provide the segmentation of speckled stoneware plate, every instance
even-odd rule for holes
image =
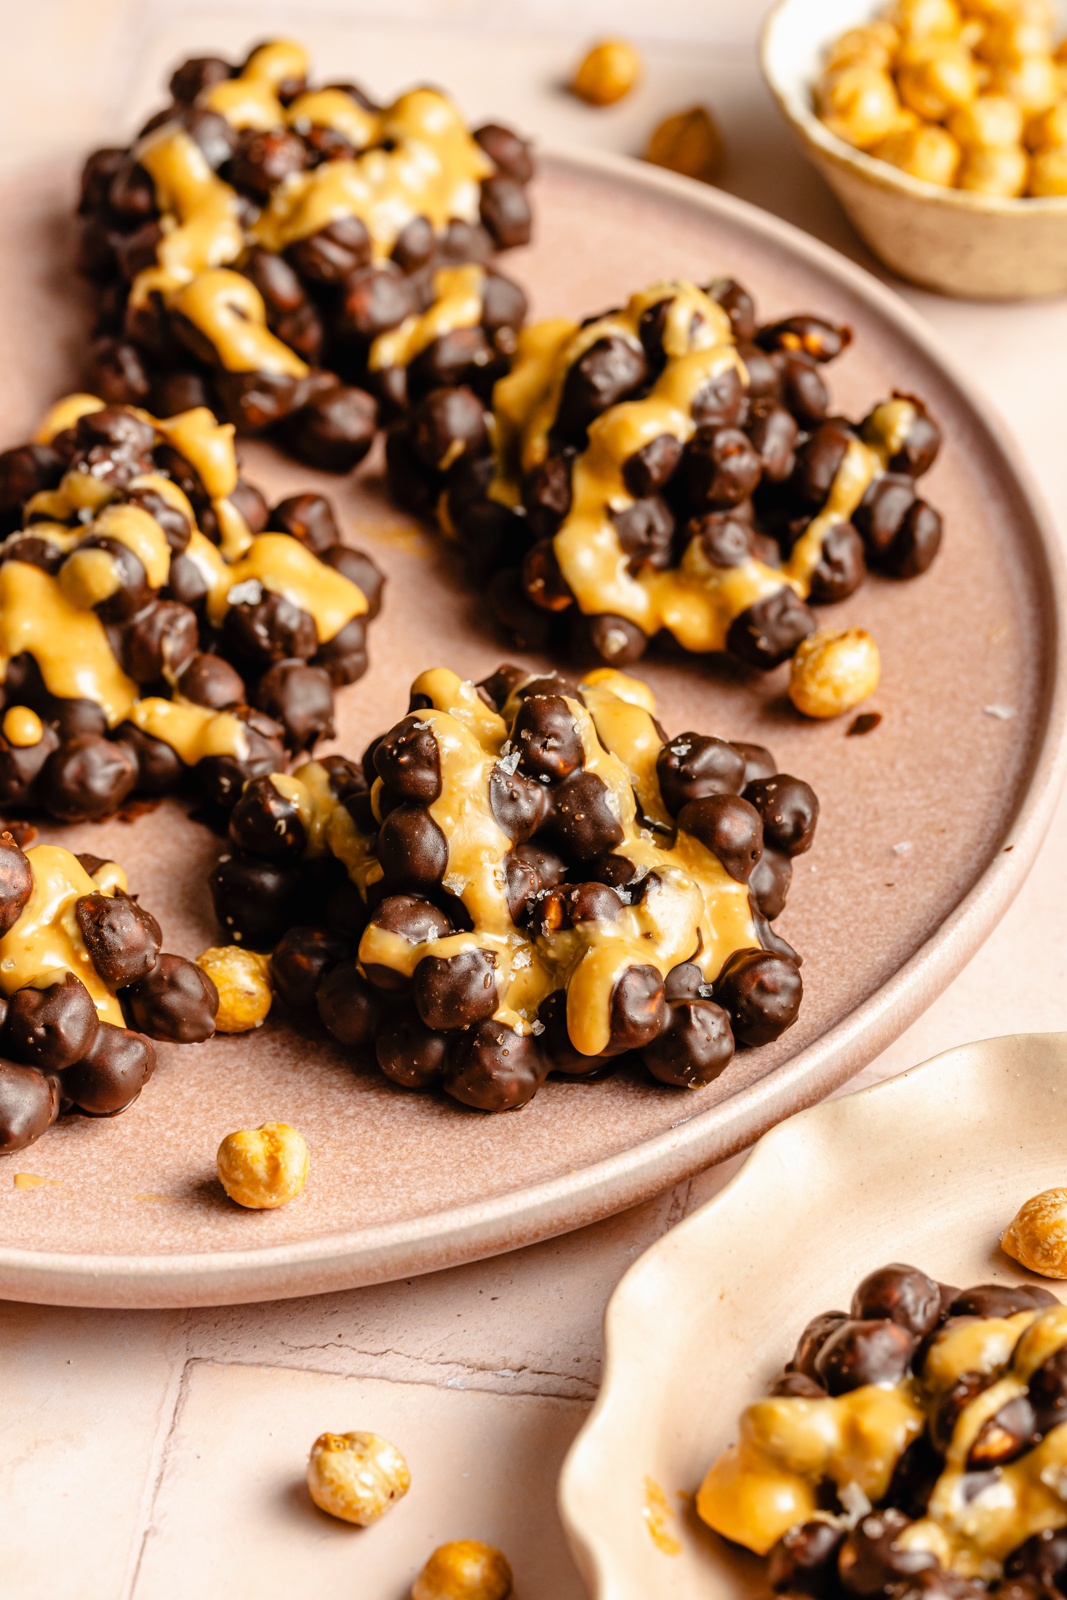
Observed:
[[[722,1541],[699,1521],[691,1500],[712,1460],[736,1438],[738,1414],[782,1367],[809,1316],[850,1301],[853,1288],[868,1271],[889,1261],[908,1261],[946,1283],[1040,1282],[999,1251],[999,1235],[1025,1199],[1064,1180],[1067,1143],[1067,1035],[1018,1035],[961,1047],[875,1088],[813,1108],[764,1136],[729,1186],[650,1249],[628,1272],[611,1298],[605,1319],[606,1365],[600,1395],[562,1470],[559,1499],[564,1522],[593,1600],[772,1600],[760,1560]]]
[[[947,544],[930,574],[911,584],[872,581],[830,617],[866,624],[880,640],[885,668],[874,733],[846,738],[845,723],[801,724],[783,697],[784,672],[758,681],[735,670],[662,660],[643,667],[669,731],[694,728],[769,744],[783,768],[812,781],[824,804],[817,847],[799,861],[782,930],[803,954],[806,997],[799,1022],[775,1047],[740,1055],[714,1086],[687,1096],[624,1073],[600,1084],[550,1082],[521,1114],[490,1118],[396,1089],[317,1035],[272,1022],[261,1033],[180,1052],[164,1048],[156,1077],[137,1105],[115,1121],[70,1120],[0,1170],[0,1295],[68,1304],[161,1306],[285,1297],[413,1274],[525,1244],[623,1208],[748,1144],[775,1122],[822,1097],[870,1060],[934,998],[999,919],[1035,856],[1061,778],[1064,695],[1058,652],[1062,581],[1053,535],[1009,441],[948,365],[921,322],[872,279],[808,237],[719,192],[616,157],[569,154],[546,158],[537,185],[538,243],[507,262],[531,290],[534,315],[595,312],[657,277],[735,275],[753,288],[765,317],[812,308],[853,324],[856,344],[831,371],[836,402],[855,417],[896,386],[923,396],[943,423],[948,442],[927,486],[948,519]],[[375,460],[353,481],[322,480],[263,446],[248,446],[246,473],[278,496],[317,481],[337,499],[351,539],[364,542],[389,573],[386,607],[373,632],[370,674],[342,696],[340,747],[354,753],[404,711],[412,676],[439,663],[479,678],[506,654],[452,551],[389,507]],[[88,321],[70,279],[69,201],[74,174],[67,168],[3,183],[0,324],[5,376],[0,432],[4,444],[25,438],[42,406],[71,385]],[[216,938],[204,882],[220,842],[170,802],[131,823],[70,830],[72,846],[123,860],[133,889],[163,918],[170,947],[193,955]],[[300,1201],[277,1213],[249,1214],[229,1205],[214,1179],[214,1150],[226,1131],[270,1119],[295,1123],[312,1147],[311,1178]],[[17,1170],[52,1180],[29,1190],[11,1184]]]

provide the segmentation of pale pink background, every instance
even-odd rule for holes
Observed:
[[[4,1528],[1,1590],[18,1596],[148,1600],[202,1593],[278,1596],[324,1588],[370,1600],[400,1600],[426,1553],[443,1538],[470,1535],[494,1539],[514,1556],[520,1600],[567,1600],[581,1593],[551,1508],[553,1475],[598,1381],[600,1313],[614,1283],[639,1252],[724,1181],[718,1170],[625,1216],[557,1242],[429,1279],[310,1301],[191,1313],[79,1313],[0,1305],[0,1523]],[[779,212],[870,265],[828,194],[795,153],[759,81],[753,46],[763,0],[662,0],[653,7],[630,0],[378,0],[378,4],[135,4],[133,0],[7,0],[0,70],[0,166],[69,159],[71,150],[125,135],[156,102],[165,65],[187,51],[234,51],[284,28],[308,35],[320,67],[358,76],[383,94],[421,77],[448,84],[473,118],[499,113],[542,136],[634,151],[659,115],[702,97],[713,103],[731,146],[724,186]],[[1066,960],[1057,915],[1067,858],[1062,805],[1037,868],[1004,924],[939,1002],[857,1081],[881,1078],[954,1043],[1011,1031],[1067,1028]],[[1008,419],[1059,518],[1067,505],[1067,455],[1062,446],[1067,305],[978,308],[905,290]],[[322,1427],[390,1430],[412,1459],[416,1488],[392,1518],[367,1535],[336,1527],[309,1508],[299,1487],[307,1444]],[[589,112],[557,91],[580,40],[610,28],[645,42],[649,76],[633,99],[606,113]],[[16,347],[0,348],[9,407],[18,411],[23,360],[40,335],[22,326]],[[29,1208],[48,1191],[20,1193]]]

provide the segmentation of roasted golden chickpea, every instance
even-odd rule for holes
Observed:
[[[228,1196],[247,1209],[275,1209],[293,1200],[304,1188],[309,1168],[309,1151],[302,1134],[285,1123],[267,1123],[256,1129],[243,1129],[227,1135],[220,1145],[217,1156],[218,1177]]]
[[[888,73],[868,64],[857,64],[837,71],[823,78],[816,90],[816,108],[821,119],[831,132],[856,148],[868,150],[892,133],[898,124],[901,108],[896,88]]]
[[[924,124],[889,136],[875,147],[871,153],[916,178],[942,186],[951,187],[955,182],[961,159],[960,147],[950,133],[940,126]]]
[[[711,114],[703,105],[667,118],[652,132],[644,157],[650,163],[705,182],[713,182],[721,164],[723,153],[722,137]]]
[[[214,982],[219,994],[219,1007],[216,1019],[216,1032],[229,1034],[241,1033],[261,1026],[270,1010],[273,997],[268,957],[239,946],[211,947],[197,958],[197,964]]]
[[[997,62],[993,69],[991,87],[995,92],[1007,95],[1018,103],[1026,117],[1034,117],[1051,108],[1063,95],[1060,74],[1056,63],[1050,55],[1034,55],[1015,60]]]
[[[966,153],[959,173],[958,184],[960,188],[975,193],[1006,198],[1015,198],[1025,193],[1029,178],[1029,158],[1021,146],[972,149]]]
[[[410,1472],[402,1453],[382,1436],[369,1432],[349,1432],[344,1434],[324,1433],[314,1441],[306,1468],[309,1494],[317,1507],[336,1518],[364,1527],[378,1520],[409,1491],[411,1480]]]
[[[416,1579],[411,1592],[411,1600],[505,1600],[512,1594],[513,1577],[509,1564],[503,1554],[493,1547],[475,1540],[458,1540],[445,1544],[434,1551]]]
[[[573,93],[591,105],[604,106],[616,103],[633,89],[641,77],[643,66],[641,55],[633,45],[622,39],[608,39],[594,45],[576,68],[570,86]]]
[[[1028,56],[1050,55],[1053,47],[1052,30],[1046,22],[1036,17],[1003,14],[987,21],[975,47],[976,53],[989,62],[1016,61]]]
[[[845,630],[818,630],[802,642],[791,662],[789,695],[794,706],[803,714],[811,718],[826,719],[838,716],[852,709],[876,691],[880,677],[880,655],[873,637],[865,630],[853,628]]]
[[[889,18],[904,39],[915,39],[942,36],[954,37],[959,31],[962,23],[960,11],[954,0],[896,0],[896,4],[889,13]]]
[[[966,152],[972,149],[1007,148],[1017,146],[1023,136],[1023,115],[1019,106],[1004,95],[983,94],[953,113],[947,124],[949,131]]]
[[[978,75],[969,51],[951,41],[939,41],[938,45],[902,66],[897,77],[897,86],[902,102],[925,120],[937,122],[948,116],[958,107],[967,105],[977,97],[979,88]]]
[[[1028,1270],[1050,1278],[1067,1279],[1067,1188],[1051,1188],[1029,1199],[1020,1209],[1001,1237],[1001,1249]]]
[[[825,61],[825,70],[831,72],[847,65],[866,63],[884,71],[888,69],[900,43],[896,29],[888,21],[877,19],[866,26],[848,30],[831,45]]]
[[[1058,103],[1030,121],[1026,129],[1025,144],[1033,151],[1067,144],[1067,100],[1061,99]]]
[[[1042,198],[1067,195],[1067,145],[1048,147],[1037,152],[1031,157],[1028,193],[1031,197]]]

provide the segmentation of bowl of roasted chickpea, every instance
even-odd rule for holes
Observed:
[[[887,266],[912,282],[958,297],[1003,300],[1067,293],[1067,40],[1059,30],[1054,0],[780,0],[764,27],[760,56],[766,80],[809,157],[830,184],[863,239]]]

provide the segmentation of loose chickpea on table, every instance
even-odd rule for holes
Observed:
[[[411,1600],[505,1600],[512,1594],[513,1578],[510,1566],[503,1554],[494,1547],[475,1540],[457,1540],[446,1544],[435,1550],[416,1579],[411,1591]]]
[[[321,1510],[341,1520],[365,1527],[377,1521],[408,1493],[411,1477],[407,1462],[397,1447],[378,1434],[370,1432],[349,1432],[343,1434],[323,1433],[313,1443],[307,1466],[307,1482],[311,1498]]]
[[[897,0],[870,23],[843,33],[828,50],[814,96],[817,115],[843,141],[925,182],[1008,199],[1067,194],[1067,41],[1056,45],[1053,35],[1054,8],[1045,0]]]
[[[639,51],[627,41],[619,39],[607,39],[595,44],[586,54],[576,68],[570,83],[571,92],[594,107],[612,105],[625,97],[636,85],[642,76],[643,64]]]

